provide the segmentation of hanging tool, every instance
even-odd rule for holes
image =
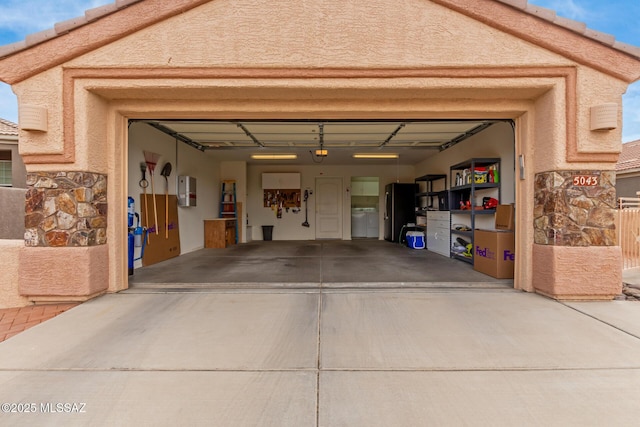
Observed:
[[[147,166],[145,162],[141,162],[140,167],[142,178],[139,182],[139,186],[143,189],[143,206],[145,218],[145,223],[146,227],[149,227],[148,211],[148,207],[147,196],[146,190],[149,184],[146,178],[146,174]]]
[[[305,189],[304,193],[305,213],[305,220],[302,224],[302,226],[306,227],[310,227],[310,225],[308,221],[308,200],[309,194],[313,194],[310,191]]]
[[[169,225],[169,209],[168,188],[168,178],[170,175],[172,170],[172,166],[170,162],[166,162],[161,171],[161,175],[165,178],[165,239],[168,239]]]
[[[144,151],[144,155],[147,166],[151,176],[151,184],[152,194],[154,209],[154,224],[155,234],[158,235],[158,229],[157,206],[154,188],[154,171],[158,161],[160,155],[152,152]]]

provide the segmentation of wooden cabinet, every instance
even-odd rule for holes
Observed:
[[[222,218],[217,219],[207,220],[204,221],[205,244],[205,248],[225,248],[228,246],[235,244],[236,228],[236,219]]]
[[[379,183],[376,181],[352,181],[351,186],[351,196],[379,196]]]

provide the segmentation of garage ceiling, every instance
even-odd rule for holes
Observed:
[[[136,120],[148,124],[175,138],[204,152],[213,153],[222,160],[243,160],[249,163],[260,163],[271,162],[299,164],[311,164],[320,162],[333,165],[350,164],[354,162],[416,164],[428,157],[452,146],[492,125],[497,120],[370,121],[312,120],[266,121],[236,120],[214,121],[192,120]],[[398,154],[400,160],[356,160],[351,156],[356,153],[385,154]],[[297,154],[296,160],[252,160],[252,154]],[[314,156],[315,149],[327,149],[328,154],[325,158]]]

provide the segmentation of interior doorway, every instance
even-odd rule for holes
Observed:
[[[366,238],[375,239],[379,239],[380,193],[380,181],[378,176],[367,176],[363,177],[351,177],[350,199],[351,203],[351,235],[352,239]]]
[[[316,178],[316,222],[317,226],[316,231],[316,239],[342,239],[343,236],[342,229],[343,203],[342,198],[342,178]]]

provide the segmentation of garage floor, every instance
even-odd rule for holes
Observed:
[[[326,241],[258,241],[232,246],[225,249],[205,249],[187,254],[155,265],[139,269],[128,279],[131,289],[156,289],[165,291],[176,290],[212,288],[245,288],[249,289],[296,288],[394,288],[457,287],[498,288],[513,288],[513,279],[496,279],[473,270],[472,265],[423,250],[415,250],[402,245],[379,240],[362,239],[347,241],[336,240]]]

